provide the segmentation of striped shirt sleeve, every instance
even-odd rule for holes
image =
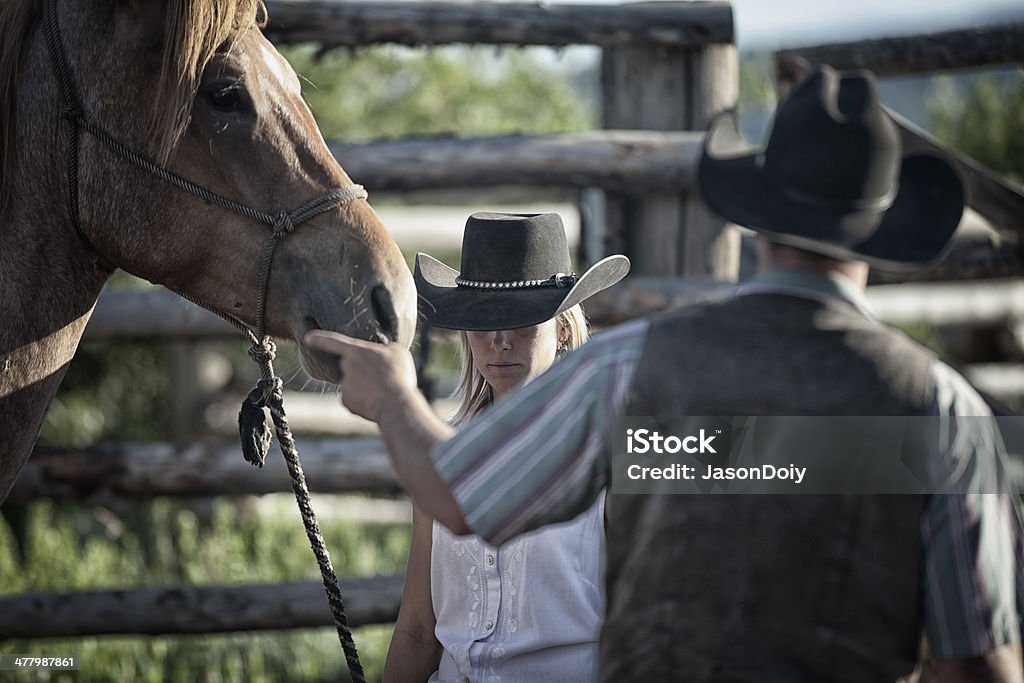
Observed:
[[[1021,638],[1021,606],[1024,589],[1020,555],[1024,536],[1017,498],[1001,464],[1005,450],[988,406],[959,374],[940,362],[933,369],[936,387],[934,411],[943,421],[944,457],[966,480],[965,492],[933,495],[923,516],[925,628],[932,656],[940,658],[975,656]]]
[[[605,331],[579,349],[567,355],[544,374],[509,395],[462,428],[453,438],[436,446],[431,454],[437,471],[455,496],[469,528],[495,546],[519,534],[546,524],[567,520],[586,509],[607,482],[612,428],[622,414],[635,367],[645,342],[648,322],[637,321]]]

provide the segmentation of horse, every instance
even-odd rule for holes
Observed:
[[[304,370],[314,378],[337,382],[337,362],[303,345],[302,336],[311,328],[333,329],[364,339],[410,345],[415,327],[415,290],[405,259],[364,197],[331,154],[303,98],[295,72],[260,31],[267,13],[262,0],[5,0],[0,9],[0,417],[0,503],[5,498],[36,442],[47,410],[66,371],[101,289],[117,267],[273,337],[296,340]]]

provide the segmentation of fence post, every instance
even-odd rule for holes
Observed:
[[[603,126],[609,129],[645,129],[667,131],[705,130],[715,114],[735,106],[738,93],[738,66],[736,48],[728,43],[695,48],[626,46],[605,48],[602,60]],[[694,193],[654,193],[608,194],[606,208],[606,249],[610,252],[621,251],[631,257],[633,274],[667,276],[708,276],[730,280],[736,280],[739,263],[739,239],[735,231],[709,212]]]

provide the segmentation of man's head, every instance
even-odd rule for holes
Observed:
[[[750,148],[739,137],[732,114],[720,117],[711,125],[698,173],[699,186],[706,203],[724,218],[757,231],[772,241],[839,260],[862,260],[889,270],[914,270],[931,264],[941,256],[959,222],[964,203],[964,187],[952,165],[938,156],[926,154],[903,155],[896,127],[879,103],[873,79],[868,72],[838,72],[824,66],[812,72],[778,107],[769,140],[765,148]]]

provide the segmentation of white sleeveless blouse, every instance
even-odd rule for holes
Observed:
[[[520,535],[497,549],[475,536],[456,537],[436,521],[433,525],[431,560],[431,590],[436,623],[435,635],[444,649],[439,668],[428,681],[443,683],[579,683],[597,681],[598,643],[604,611],[603,576],[605,534],[604,525],[604,491],[592,506],[573,520]]]

